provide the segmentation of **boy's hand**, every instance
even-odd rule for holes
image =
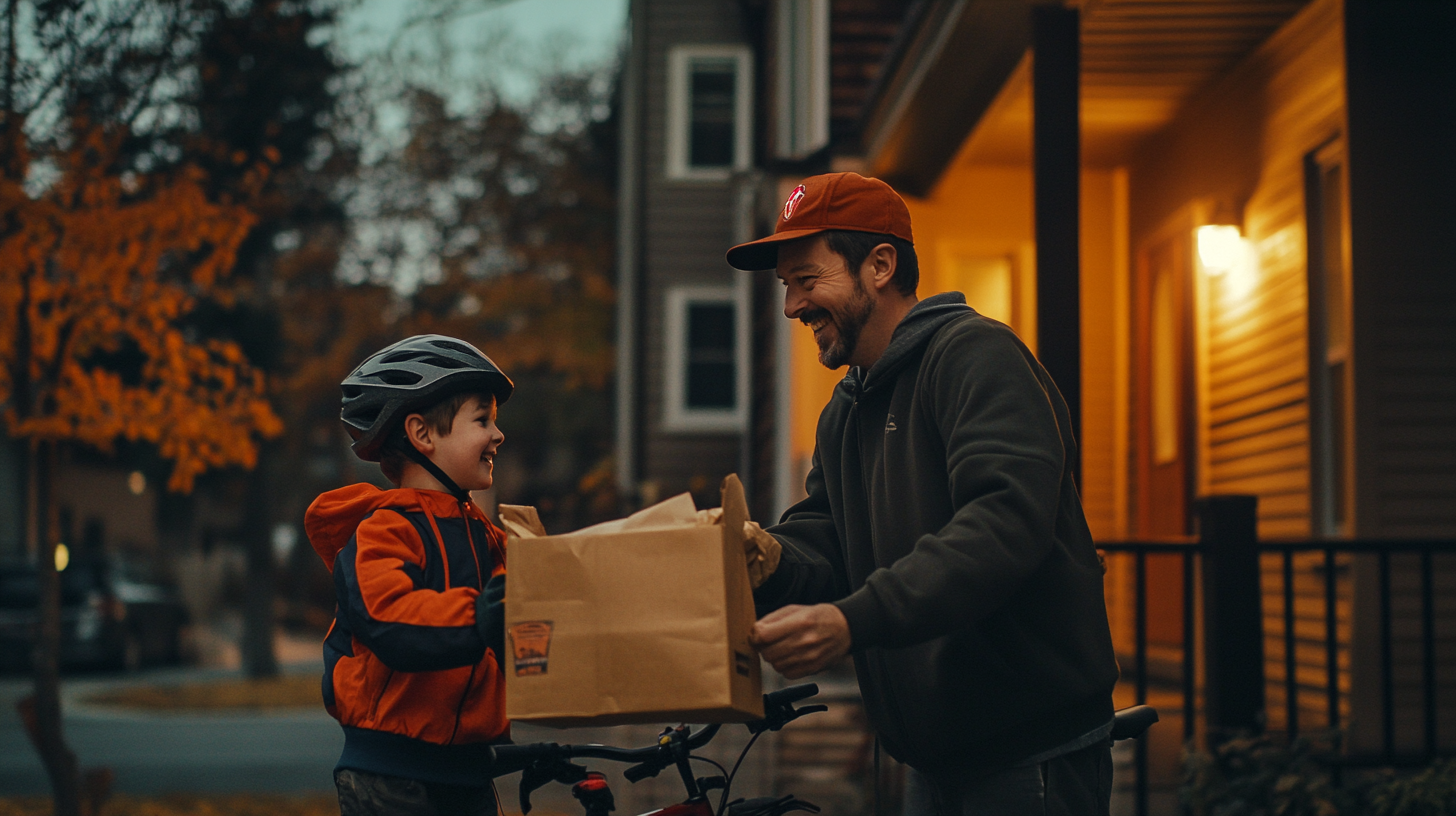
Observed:
[[[494,650],[499,665],[504,667],[504,620],[505,574],[492,576],[476,600],[476,626],[487,648]]]
[[[744,524],[744,545],[750,579],[752,588],[757,589],[777,570],[781,556],[781,544],[775,537],[763,530],[757,522],[747,520]]]

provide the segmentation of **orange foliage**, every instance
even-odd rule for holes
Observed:
[[[76,441],[106,450],[117,438],[152,442],[174,465],[168,487],[189,492],[196,476],[209,468],[231,465],[253,466],[257,456],[256,437],[278,435],[283,427],[266,399],[264,376],[232,341],[190,339],[181,324],[201,296],[227,301],[222,283],[231,271],[237,249],[256,220],[244,205],[207,200],[201,172],[194,169],[161,177],[114,174],[112,167],[121,134],[83,126],[72,147],[58,158],[60,177],[46,192],[32,197],[16,179],[0,178],[0,413],[10,435],[45,442]],[[100,361],[125,352],[139,361],[139,373],[122,373]],[[260,183],[264,169],[257,168],[251,182]]]

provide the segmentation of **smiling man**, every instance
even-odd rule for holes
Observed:
[[[739,270],[775,269],[785,288],[785,316],[811,326],[825,367],[850,366],[821,415],[805,499],[787,511],[778,525],[752,536],[751,564],[773,565],[754,593],[762,615],[751,635],[764,658],[790,679],[811,675],[852,653],[870,722],[890,754],[908,765],[906,814],[1100,814],[1109,810],[1111,693],[1117,674],[1102,594],[1102,572],[1073,481],[1076,450],[1065,403],[1047,373],[1008,327],[975,313],[958,292],[917,300],[918,271],[908,209],[889,185],[848,172],[807,178],[786,201],[774,235],[730,249],[727,261]]]

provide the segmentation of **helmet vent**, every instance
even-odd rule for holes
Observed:
[[[418,374],[412,372],[396,370],[390,370],[378,373],[377,378],[387,384],[395,386],[402,386],[413,385],[421,381],[422,377]]]
[[[446,341],[437,340],[430,342],[433,346],[466,355],[473,358],[479,356],[479,352],[463,344]]]

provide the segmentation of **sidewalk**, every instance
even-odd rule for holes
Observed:
[[[282,793],[331,790],[331,770],[342,746],[342,734],[322,707],[275,713],[156,713],[94,705],[85,700],[101,692],[145,685],[171,685],[241,676],[237,667],[219,666],[150,669],[130,674],[77,674],[62,678],[62,708],[66,738],[82,767],[109,766],[116,774],[116,793],[149,794],[169,792],[267,792]],[[29,675],[0,675],[0,795],[47,795],[50,786],[38,757],[22,727],[14,704],[33,690]],[[321,675],[321,658],[316,642],[281,636],[278,651],[283,672]]]
[[[220,655],[219,666],[157,669],[128,674],[85,674],[63,677],[62,692],[66,739],[84,767],[109,766],[116,774],[115,792],[133,795],[255,793],[288,794],[333,792],[332,770],[342,748],[342,732],[321,706],[278,713],[160,713],[95,705],[85,700],[99,693],[146,685],[168,685],[240,677],[235,650],[222,643],[211,654]],[[0,796],[47,796],[50,784],[15,712],[15,702],[33,691],[28,675],[0,675]],[[589,767],[607,773],[617,800],[617,813],[639,813],[682,801],[682,784],[675,770],[633,785],[622,778],[623,765],[588,760]],[[559,730],[517,724],[512,731],[517,742],[603,743],[637,748],[655,743],[661,726],[626,726],[611,728]],[[284,673],[320,676],[322,665],[317,641],[281,638],[277,650]],[[749,756],[735,789],[735,797],[764,795],[765,763],[772,754],[761,746]],[[579,813],[568,786],[551,784],[533,795],[534,813]],[[730,767],[749,736],[741,726],[727,726],[705,754]],[[499,779],[497,785],[506,814],[518,813],[518,774]],[[699,773],[713,773],[706,764]]]

